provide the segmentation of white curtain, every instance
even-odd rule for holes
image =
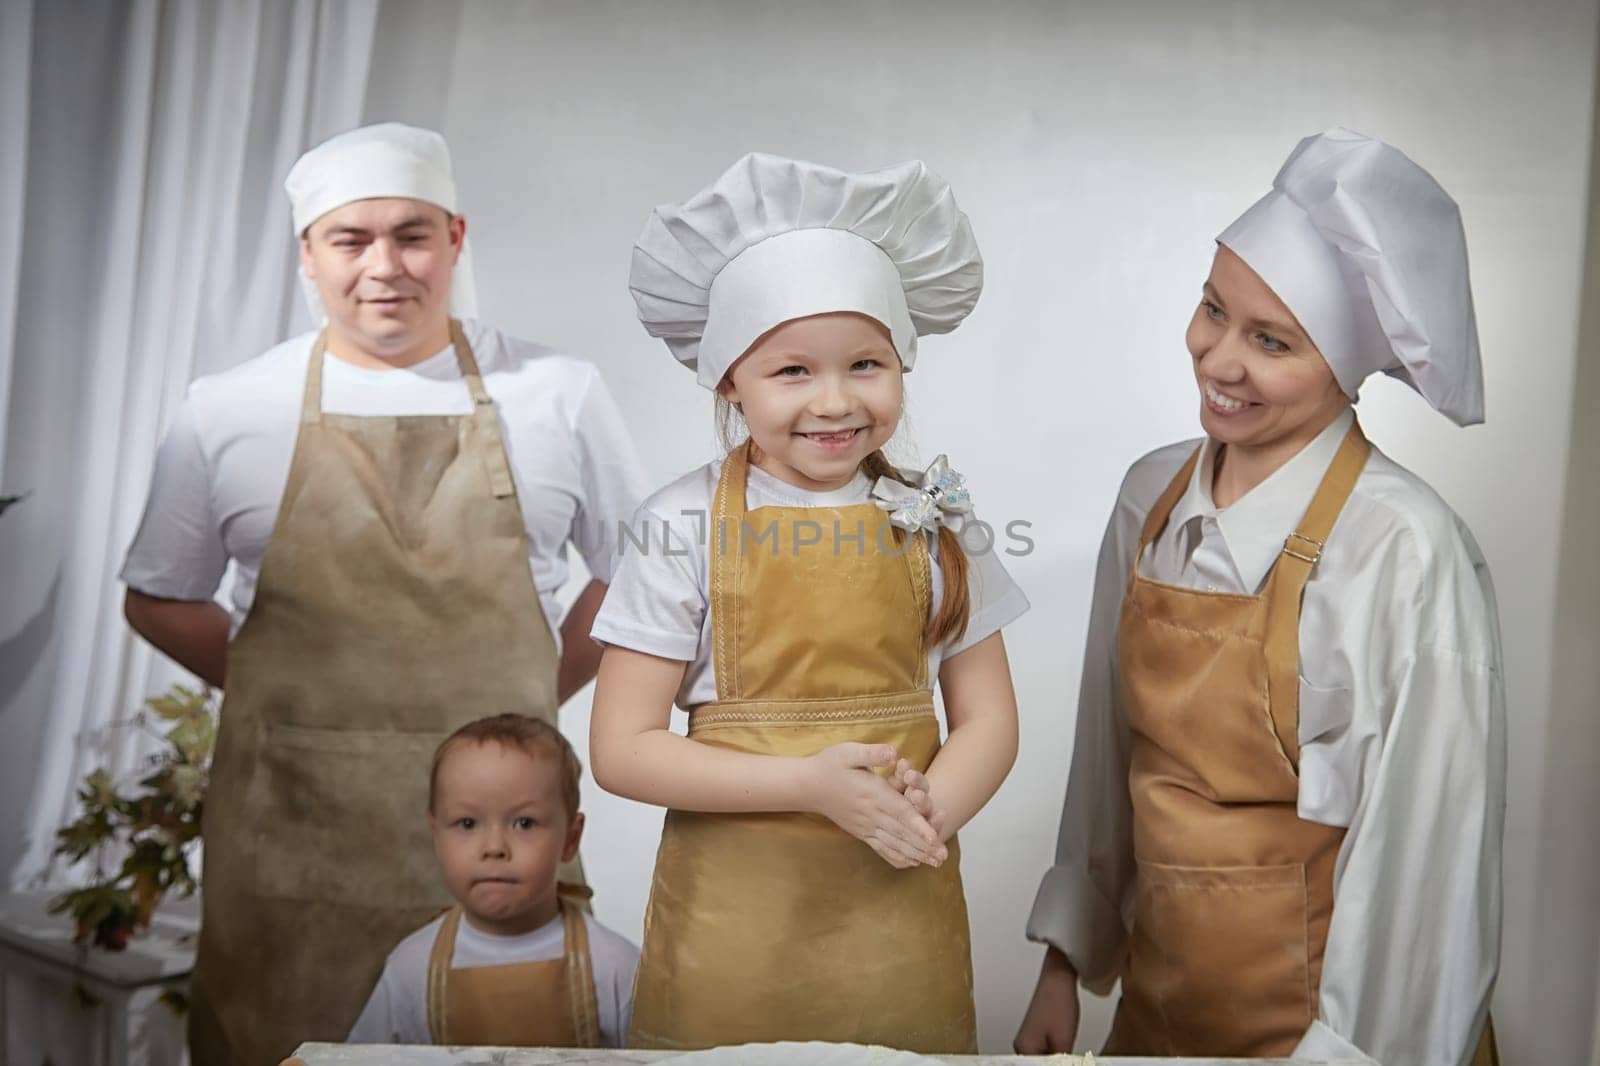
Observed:
[[[312,143],[362,121],[376,32],[379,0],[133,0],[7,0],[0,4],[0,493],[29,495],[0,517],[0,865],[13,888],[56,887],[68,872],[50,858],[55,830],[74,815],[76,782],[96,765],[127,773],[151,750],[150,737],[118,723],[183,674],[132,634],[121,616],[120,560],[142,511],[156,447],[190,380],[241,362],[305,325],[281,180],[296,155]],[[10,1062],[77,1061],[84,1048],[59,1044],[78,1028],[51,1023],[71,998],[6,981]],[[172,1040],[154,1011],[142,1027],[150,1043],[134,1058],[170,1061]]]
[[[49,860],[53,831],[72,815],[74,784],[97,763],[129,769],[148,741],[135,729],[106,729],[180,675],[124,625],[116,570],[142,509],[156,446],[192,378],[236,364],[287,336],[298,309],[292,241],[280,181],[304,147],[361,121],[377,18],[377,0],[274,0],[15,3],[7,0],[4,29],[4,143],[0,147],[0,360],[0,423],[5,492],[31,494],[1,518],[0,714],[13,734],[37,716],[36,743],[9,749],[39,753],[33,766],[8,767],[10,802],[22,798],[22,837],[11,850],[13,886],[59,879]]]

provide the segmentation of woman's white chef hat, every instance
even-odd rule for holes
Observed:
[[[438,132],[397,123],[383,123],[354,129],[330,138],[303,154],[290,169],[284,186],[291,203],[295,235],[301,237],[313,222],[332,210],[358,200],[380,198],[408,198],[430,203],[454,214],[459,210],[448,145]],[[468,248],[464,246],[451,276],[451,312],[458,317],[473,317],[476,312],[475,282]],[[302,275],[302,288],[316,323],[326,318],[314,283]]]
[[[975,306],[982,287],[982,261],[966,215],[958,208],[948,185],[918,160],[867,173],[849,173],[811,163],[758,153],[741,158],[712,185],[680,205],[659,206],[652,212],[633,250],[629,284],[642,322],[650,334],[664,339],[675,357],[696,371],[699,384],[714,389],[731,366],[765,333],[788,320],[831,312],[857,312],[873,318],[887,328],[905,370],[913,368],[917,336],[952,331]]]
[[[1381,370],[1411,385],[1436,409],[1462,426],[1483,421],[1483,383],[1464,235],[1458,206],[1430,175],[1395,147],[1337,126],[1301,141],[1278,172],[1272,190],[1216,238],[1249,265],[1293,312],[1327,360],[1340,386],[1353,399],[1367,375]]]

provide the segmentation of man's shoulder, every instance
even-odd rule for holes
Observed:
[[[476,320],[462,320],[463,329],[485,374],[538,378],[543,387],[568,386],[582,394],[600,374],[592,362],[562,348],[521,338]]]
[[[202,409],[217,406],[235,409],[238,401],[259,402],[264,392],[288,390],[293,394],[303,384],[311,347],[317,335],[314,331],[292,337],[233,367],[194,379],[189,388],[189,401]]]

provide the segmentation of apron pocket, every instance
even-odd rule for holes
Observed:
[[[376,909],[437,907],[449,902],[435,860],[427,819],[428,776],[434,750],[446,734],[332,729],[266,724],[243,811],[241,831],[249,835],[256,892],[263,897],[351,905]]]
[[[1290,1049],[1312,1019],[1308,969],[1307,895],[1304,868],[1299,864],[1252,867],[1186,867],[1139,861],[1135,918],[1124,979],[1124,1003],[1149,1039],[1139,1042],[1163,1054],[1257,1056],[1287,1040]]]

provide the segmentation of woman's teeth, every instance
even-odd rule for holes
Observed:
[[[1206,399],[1219,409],[1226,411],[1235,411],[1242,410],[1250,405],[1246,402],[1233,399],[1222,394],[1208,381],[1203,383],[1203,389]]]

